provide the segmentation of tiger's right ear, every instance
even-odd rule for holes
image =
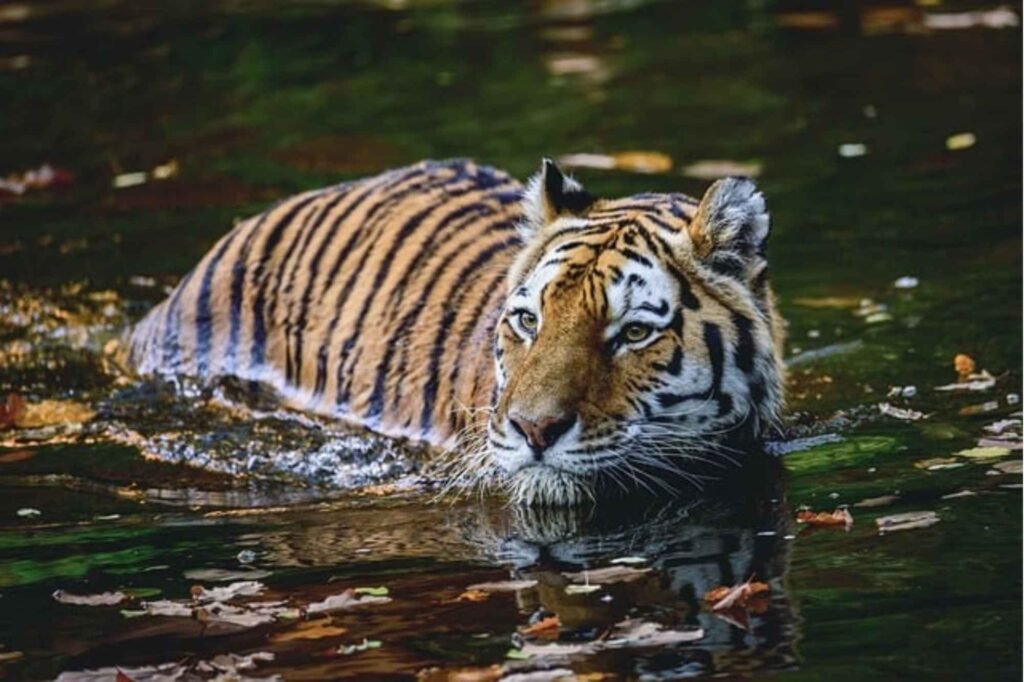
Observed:
[[[595,198],[586,191],[580,183],[564,174],[552,160],[545,158],[542,164],[541,170],[529,180],[523,196],[523,219],[519,229],[525,239],[537,233],[560,216],[580,214],[594,202]]]

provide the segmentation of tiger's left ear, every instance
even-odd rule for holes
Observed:
[[[579,182],[565,175],[551,159],[544,159],[540,171],[530,178],[523,196],[524,219],[520,226],[520,231],[524,237],[529,237],[537,233],[560,216],[580,214],[595,201],[594,197],[587,192]]]
[[[770,227],[770,219],[763,196],[750,179],[730,177],[716,181],[706,192],[689,227],[689,232],[695,256],[713,270],[722,274],[747,280],[764,258],[764,251]]]

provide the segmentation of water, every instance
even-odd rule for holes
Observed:
[[[178,3],[158,10],[133,3],[23,2],[0,7],[0,174],[49,164],[75,173],[72,185],[0,198],[0,391],[87,404],[98,415],[83,426],[0,432],[0,677],[45,680],[65,671],[120,667],[137,680],[146,666],[175,663],[204,678],[217,654],[275,653],[243,674],[305,679],[439,675],[452,668],[563,669],[635,680],[774,672],[786,679],[1017,679],[1021,676],[1020,450],[980,458],[962,455],[1000,418],[1020,423],[1021,364],[1020,29],[924,30],[932,15],[988,6],[953,1],[926,8],[855,3],[839,17],[796,12],[797,3],[540,2],[513,12],[506,3],[292,3],[285,11],[261,2]],[[419,455],[377,440],[341,439],[332,426],[275,411],[225,385],[211,391],[131,384],[103,357],[102,346],[157,299],[231,223],[285,194],[428,157],[471,156],[525,177],[546,154],[660,151],[675,160],[667,174],[580,170],[592,192],[610,195],[646,190],[700,193],[708,182],[681,171],[699,160],[728,160],[757,168],[775,220],[769,258],[791,337],[790,436],[818,438],[785,446],[784,472],[760,472],[757,485],[722,499],[587,514],[518,512],[475,502],[433,505],[430,492],[406,486]],[[319,617],[244,628],[210,618],[126,617],[146,600],[188,600],[192,588],[256,577],[268,590],[254,599],[304,607],[351,587],[387,587],[390,601]],[[771,584],[768,603],[724,620],[702,604],[705,591],[751,578]],[[559,644],[586,649],[562,656],[507,657],[522,641],[516,630],[551,613],[562,620]],[[932,390],[955,379],[951,360],[964,352],[998,379],[994,388],[966,395]],[[803,504],[819,512],[850,504],[854,527],[808,532],[792,520]],[[697,642],[668,644],[621,637],[626,617],[678,634],[704,629]],[[50,596],[58,588],[79,595],[121,590],[131,599],[117,607],[65,606]],[[874,519],[903,512],[935,512],[936,525],[880,535]],[[364,472],[367,460],[386,463],[354,483],[375,485],[357,495],[329,488],[342,461]],[[470,585],[513,578],[537,584],[480,601],[455,601]],[[644,560],[581,595],[565,591],[623,556]],[[171,178],[118,189],[114,177],[161,167]],[[908,422],[879,413],[882,401],[927,415]],[[971,132],[974,145],[950,151],[947,138]],[[866,155],[843,158],[840,145],[864,145]],[[890,387],[910,385],[916,396],[887,398]],[[316,626],[345,629],[326,638],[309,638]],[[963,408],[994,401],[991,411],[962,415]],[[914,288],[893,287],[903,275],[919,278]],[[214,471],[183,468],[177,461],[203,462]]]

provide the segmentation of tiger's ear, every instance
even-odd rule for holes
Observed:
[[[763,196],[750,179],[730,177],[716,181],[706,192],[689,227],[689,232],[695,256],[719,274],[745,279],[752,274],[755,265],[764,259],[764,250],[770,227],[770,219]]]
[[[523,221],[520,226],[520,231],[525,238],[534,235],[560,216],[578,214],[582,212],[594,202],[594,198],[575,180],[565,175],[551,159],[543,159],[541,170],[529,180],[523,196]]]

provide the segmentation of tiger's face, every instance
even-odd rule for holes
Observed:
[[[735,442],[756,435],[776,414],[781,404],[781,364],[778,357],[779,325],[766,279],[763,247],[769,226],[763,199],[749,181],[733,179],[717,182],[699,204],[681,195],[643,195],[617,200],[595,200],[548,161],[526,190],[523,250],[510,272],[508,296],[496,330],[495,357],[498,399],[487,425],[488,458],[514,500],[530,504],[570,504],[614,490],[672,491],[688,485],[700,488],[705,480],[739,463]]]

